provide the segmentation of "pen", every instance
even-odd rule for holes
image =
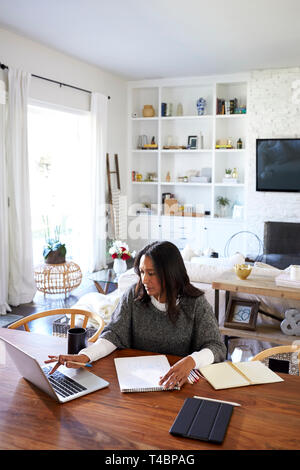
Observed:
[[[194,379],[195,382],[198,382],[199,380],[199,378],[196,373],[195,373],[192,369],[190,373]]]
[[[74,361],[64,361],[72,364],[74,364],[86,367],[92,367],[92,364],[86,363],[82,363]],[[54,357],[52,361],[52,362],[56,362],[58,359],[58,357]]]
[[[92,365],[88,363],[81,363],[74,361],[66,361],[66,362],[82,366],[88,367],[92,367]]]
[[[241,406],[241,404],[233,402],[220,400],[204,397],[196,396],[195,396],[193,398],[201,399],[211,401],[223,403],[229,404],[235,406]]]
[[[197,380],[194,375],[191,370],[190,373],[188,377],[188,380],[190,384],[192,384],[198,381]]]

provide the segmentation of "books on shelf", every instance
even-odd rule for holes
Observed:
[[[280,382],[284,380],[260,361],[253,361],[234,363],[227,361],[226,362],[216,363],[200,368],[201,373],[213,387],[216,390],[221,389],[232,388],[253,385]]]
[[[142,356],[118,358],[114,358],[120,388],[122,392],[136,392],[159,391],[165,391],[166,389],[159,385],[160,378],[166,374],[170,368],[169,361],[165,355],[152,355],[148,356]],[[180,389],[180,387],[175,387],[176,391]]]
[[[238,101],[236,98],[227,100],[219,98],[217,98],[216,103],[216,114],[219,115],[241,114],[245,114],[246,112],[246,106],[238,106]]]

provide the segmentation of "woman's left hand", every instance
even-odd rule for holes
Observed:
[[[182,386],[187,380],[191,370],[195,367],[195,363],[194,359],[190,356],[186,356],[186,357],[180,360],[172,366],[166,374],[160,379],[159,385],[163,385],[165,389],[172,389],[178,385]]]

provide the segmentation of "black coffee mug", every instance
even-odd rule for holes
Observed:
[[[68,330],[68,354],[78,354],[80,350],[84,349],[87,345],[86,329],[84,328],[72,328]]]

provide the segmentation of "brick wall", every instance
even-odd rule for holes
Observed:
[[[263,241],[263,223],[268,220],[279,221],[300,222],[300,193],[288,193],[256,192],[256,138],[300,137],[300,68],[277,69],[251,72],[248,90],[248,117],[249,121],[248,136],[248,161],[246,175],[246,208],[247,220],[246,224],[247,230],[254,231]]]

